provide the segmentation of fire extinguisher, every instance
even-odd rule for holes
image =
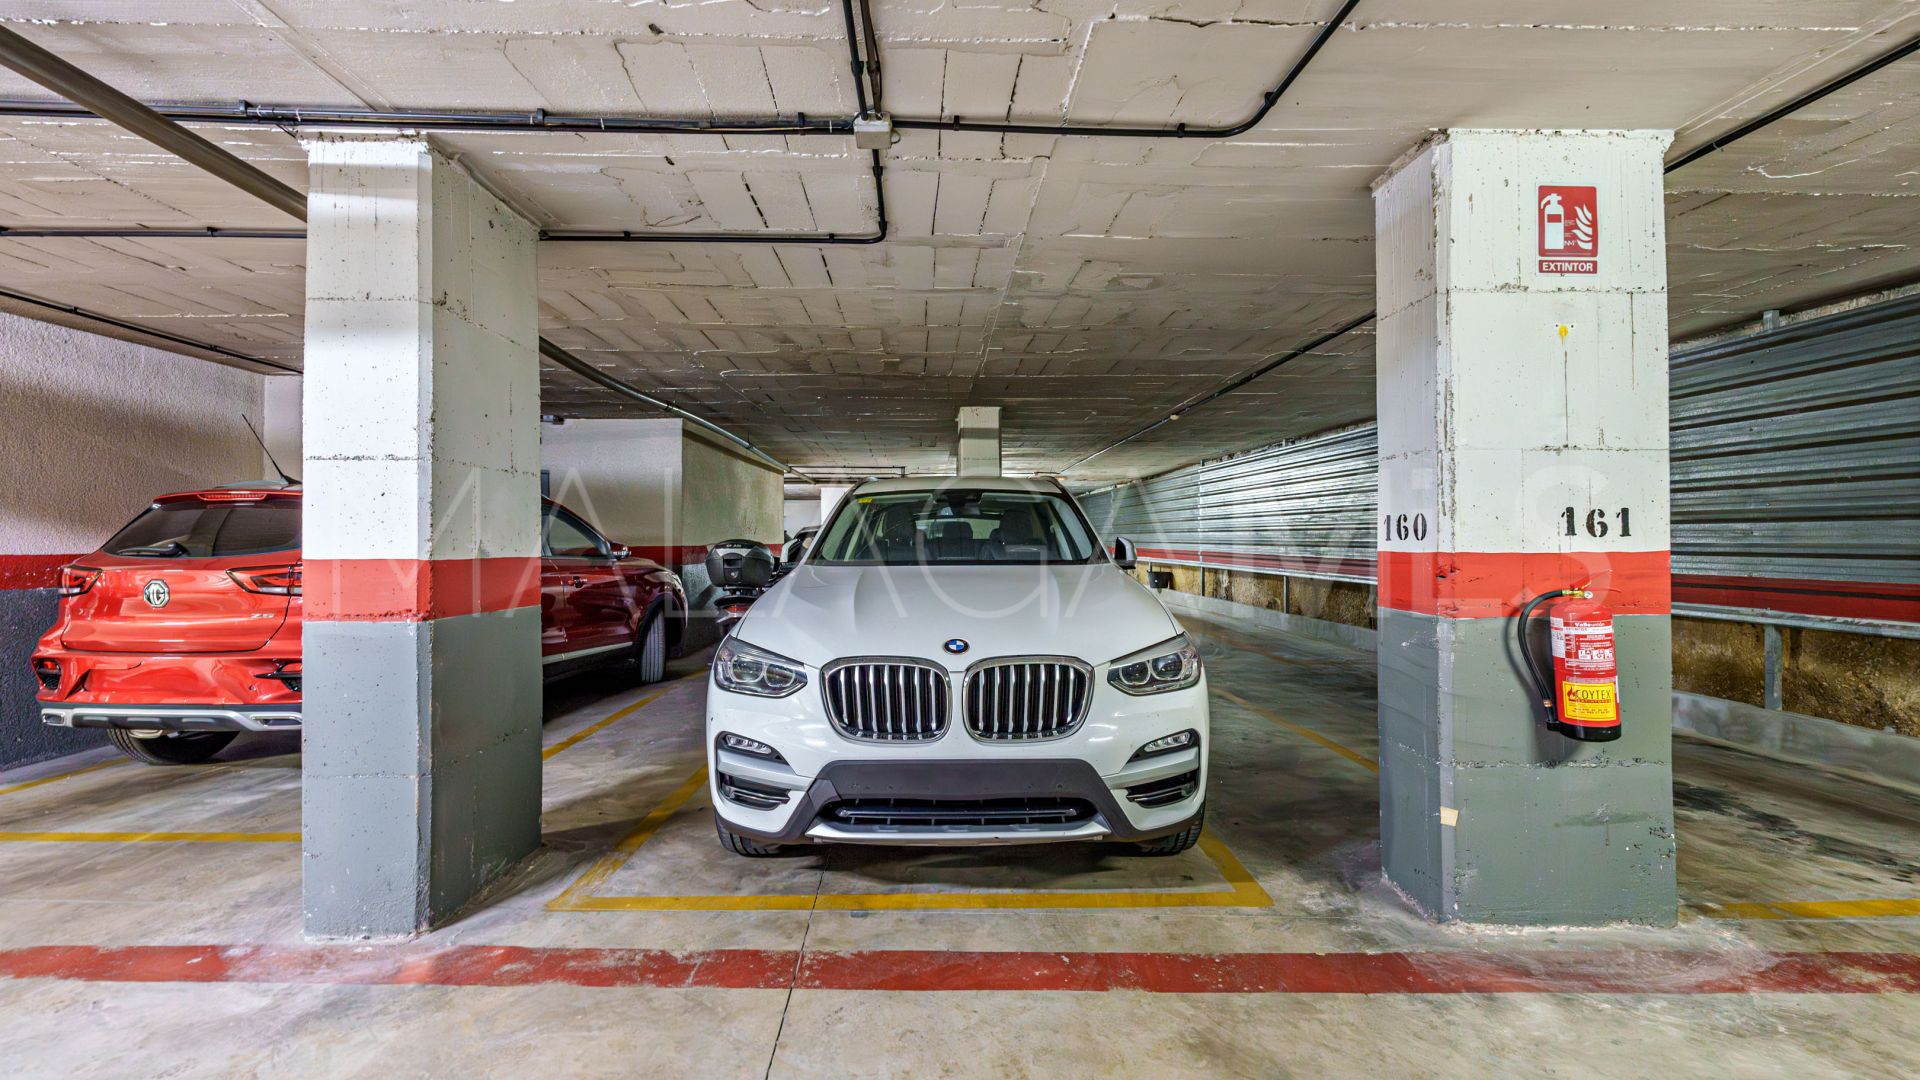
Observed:
[[[1562,251],[1566,249],[1565,236],[1565,217],[1560,194],[1554,193],[1542,201],[1542,248],[1548,251]]]
[[[1545,713],[1548,728],[1577,741],[1601,742],[1619,739],[1622,729],[1612,612],[1584,587],[1551,591],[1535,597],[1523,607],[1515,625],[1521,656]],[[1552,687],[1548,687],[1534,658],[1527,630],[1534,610],[1548,600],[1553,662]]]

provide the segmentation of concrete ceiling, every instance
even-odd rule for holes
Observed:
[[[1193,396],[1372,307],[1371,181],[1429,129],[1458,126],[1677,128],[1677,155],[1920,34],[1920,11],[1911,0],[1609,1],[1365,0],[1258,130],[1231,140],[1150,140],[906,131],[886,157],[890,241],[866,247],[681,244],[543,244],[542,332],[624,378],[741,432],[791,463],[950,469],[957,405],[1003,404],[1009,469],[1058,470]],[[666,117],[849,116],[855,110],[840,5],[830,0],[0,0],[0,21],[144,101],[603,112]],[[887,106],[895,115],[1088,123],[1226,125],[1247,116],[1339,5],[1331,0],[874,0]],[[1920,276],[1920,56],[1894,65],[1668,178],[1672,329],[1676,338]],[[844,136],[654,136],[515,133],[441,136],[485,182],[546,228],[863,232],[873,228],[876,194],[865,156]],[[296,241],[0,239],[0,286],[299,366],[303,246]],[[0,119],[0,225],[289,226],[291,221],[99,121]],[[1135,475],[1371,416],[1372,342],[1365,328],[1070,475],[1076,481]],[[201,133],[299,188],[305,159],[289,131],[201,124]],[[546,377],[547,410],[564,415],[626,415],[615,398],[557,370]],[[0,97],[46,98],[41,89],[6,73]]]

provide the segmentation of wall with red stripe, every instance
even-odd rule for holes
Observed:
[[[711,590],[703,563],[711,545],[737,537],[761,541],[778,550],[783,534],[783,483],[780,471],[677,419],[589,419],[542,425],[542,466],[547,493],[641,556],[658,562],[681,575],[694,615],[686,644],[697,645],[713,637]]]
[[[161,493],[262,477],[263,459],[241,416],[261,420],[264,377],[206,361],[9,315],[0,315],[0,460],[7,464],[0,471],[0,767],[54,756],[100,742],[97,734],[48,728],[38,720],[29,661],[33,645],[55,620],[55,592],[59,566],[95,549]]]

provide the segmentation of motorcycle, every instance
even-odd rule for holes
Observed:
[[[716,591],[713,601],[718,629],[723,637],[729,635],[751,605],[777,578],[778,565],[772,552],[766,545],[746,539],[733,539],[712,545],[705,560],[708,577]]]

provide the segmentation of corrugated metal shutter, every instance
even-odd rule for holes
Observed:
[[[1370,423],[1195,466],[1096,493],[1080,500],[1103,537],[1128,536],[1154,561],[1230,567],[1366,582],[1373,580],[1376,438]]]
[[[1671,374],[1673,567],[1676,603],[1683,609],[1767,618],[1766,611],[1897,627],[1920,620],[1920,308],[1919,295],[1761,333],[1675,351]],[[1112,488],[1087,500],[1102,534],[1128,536],[1156,560],[1371,582],[1375,555],[1375,426],[1369,423]]]
[[[1920,296],[1800,323],[1777,330],[1674,351],[1671,371],[1674,570],[1675,574],[1913,584],[1920,579]]]

